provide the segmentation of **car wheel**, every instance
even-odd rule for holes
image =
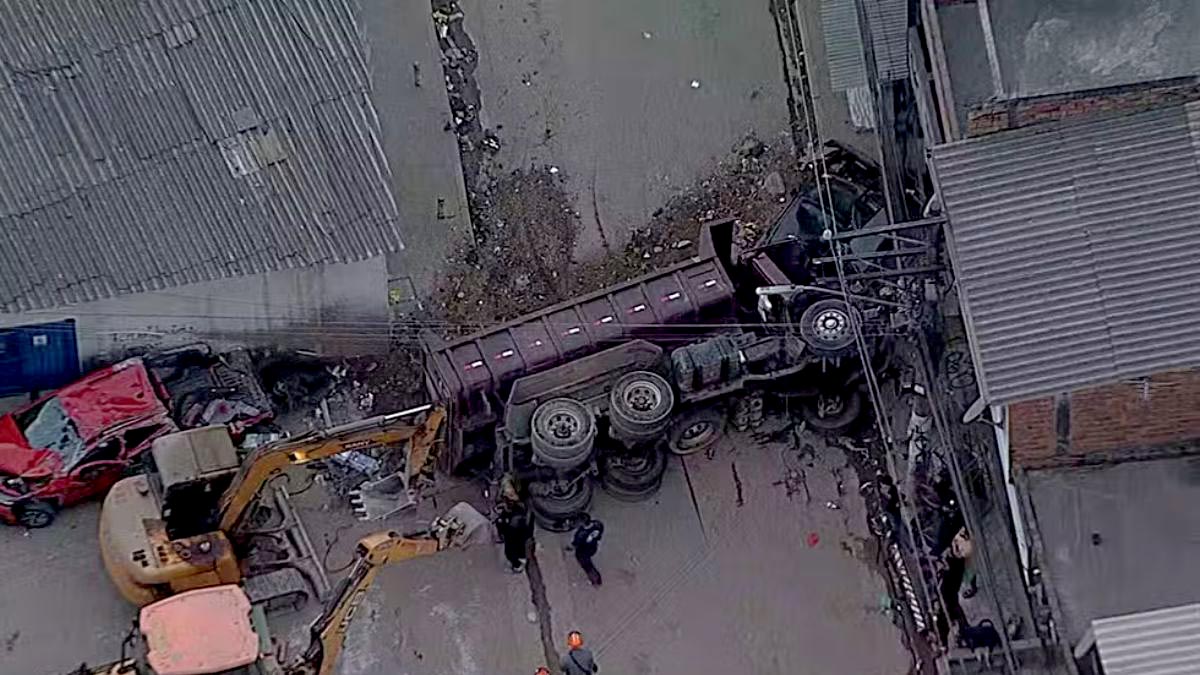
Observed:
[[[53,504],[40,500],[33,500],[21,506],[18,516],[19,524],[29,529],[37,529],[47,527],[55,521],[57,510]]]
[[[661,488],[667,465],[667,455],[655,446],[636,453],[613,453],[602,456],[599,463],[601,472],[601,487],[612,496],[623,501],[639,501],[649,498]]]
[[[673,454],[684,456],[706,450],[713,445],[724,435],[726,420],[721,411],[714,408],[697,408],[674,419],[669,429],[667,442],[668,448]]]
[[[835,299],[824,299],[815,302],[805,309],[800,318],[800,334],[809,348],[818,355],[827,358],[837,358],[853,352],[855,347],[855,336],[853,330],[852,308],[844,301]]]
[[[537,481],[529,484],[531,511],[536,523],[544,529],[555,532],[565,532],[575,528],[586,514],[591,502],[594,490],[590,479],[586,476],[579,476],[570,480],[564,478],[547,481]]]
[[[823,393],[805,403],[801,412],[809,426],[818,430],[831,433],[842,432],[853,426],[860,416],[864,406],[863,395],[860,390],[854,389],[846,392]]]
[[[656,373],[645,371],[635,371],[625,375],[618,380],[610,393],[610,419],[612,435],[617,439],[631,443],[643,442],[657,438],[668,426],[670,413],[674,403],[674,393],[668,381]]]
[[[558,469],[571,469],[583,463],[591,453],[597,430],[594,416],[589,409],[577,401],[567,398],[557,398],[543,403],[535,410],[531,420],[531,444],[534,455],[540,464]]]

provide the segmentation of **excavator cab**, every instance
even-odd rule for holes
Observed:
[[[172,539],[179,539],[217,530],[219,519],[219,498],[231,484],[240,465],[239,455],[225,426],[208,426],[165,436],[155,442],[149,455],[153,465],[147,473],[150,488],[159,503],[168,536]]]
[[[192,675],[196,674],[245,675],[265,675],[257,665],[261,654],[270,652],[269,639],[255,631],[254,610],[244,591],[238,585],[222,585],[184,592],[143,608],[139,615],[140,648],[136,657],[154,675]]]

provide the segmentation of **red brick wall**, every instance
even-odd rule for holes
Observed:
[[[1055,402],[1052,397],[1038,400],[1014,403],[1008,406],[1010,447],[1014,463],[1021,464],[1035,463],[1041,460],[1048,460],[1054,458],[1056,445],[1056,426]]]
[[[968,113],[967,136],[974,137],[1048,121],[1074,119],[1107,112],[1135,112],[1165,105],[1200,99],[1200,85],[1193,77],[1124,87],[985,103]]]
[[[1178,451],[1179,444],[1200,441],[1200,369],[1160,373],[1144,379],[1126,381],[1072,392],[1068,396],[1069,434],[1063,447],[1059,447],[1058,407],[1054,398],[1010,404],[1009,409],[1010,446],[1015,463],[1028,467],[1051,464],[1070,464],[1082,461],[1158,451]]]

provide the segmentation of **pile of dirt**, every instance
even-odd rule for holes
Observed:
[[[791,140],[784,136],[768,144],[751,135],[744,138],[710,174],[696,181],[692,186],[669,200],[665,206],[655,211],[646,226],[633,231],[631,239],[620,253],[585,263],[572,279],[571,294],[584,293],[645,274],[696,255],[701,223],[719,219],[736,218],[740,243],[753,243],[778,216],[799,186],[801,178],[800,165],[793,151]]]
[[[549,166],[514,171],[494,181],[478,195],[473,208],[476,242],[468,243],[449,259],[441,287],[436,292],[435,310],[446,324],[446,333],[466,332],[540,308],[566,297],[571,291],[569,274],[579,223],[560,175]]]
[[[701,222],[730,217],[738,219],[740,238],[751,242],[781,212],[799,184],[801,174],[789,141],[784,138],[770,145],[748,136],[708,175],[658,209],[645,227],[635,229],[629,242],[616,254],[577,263],[571,259],[580,222],[561,174],[548,166],[513,171],[474,194],[473,209],[476,242],[469,242],[448,261],[448,269],[432,307],[441,323],[433,322],[444,337],[459,335],[648,273],[696,255]]]

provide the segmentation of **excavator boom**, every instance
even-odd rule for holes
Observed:
[[[253,503],[265,483],[287,467],[326,458],[343,452],[411,442],[411,448],[409,472],[414,473],[423,465],[445,416],[444,408],[427,405],[418,408],[379,416],[327,429],[310,432],[301,436],[266,445],[253,451],[244,461],[229,487],[221,497],[219,507],[221,532],[232,531],[249,505]],[[429,413],[421,425],[413,425],[408,422],[412,417],[424,412]]]
[[[322,613],[311,626],[312,641],[302,660],[285,669],[286,675],[332,675],[344,643],[348,628],[357,610],[379,571],[385,566],[437,553],[451,547],[465,547],[471,540],[473,534],[488,523],[487,519],[470,505],[459,502],[444,516],[434,521],[428,529],[414,533],[378,532],[363,537],[357,545],[355,562],[347,577],[342,581]]]

